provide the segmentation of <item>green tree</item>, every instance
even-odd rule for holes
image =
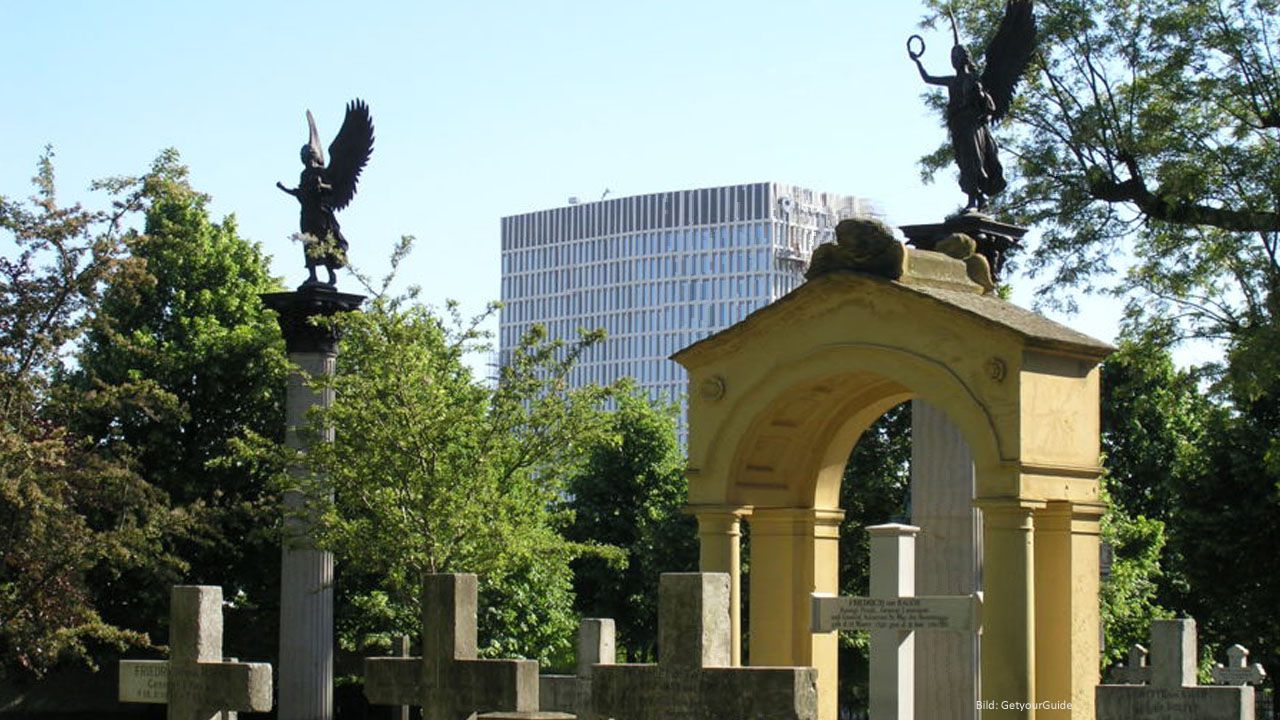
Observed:
[[[472,572],[481,576],[481,643],[486,654],[517,654],[555,664],[569,657],[574,626],[569,561],[588,547],[566,541],[561,533],[569,518],[564,503],[565,481],[596,424],[597,408],[606,393],[601,389],[568,390],[567,375],[583,349],[598,337],[592,334],[573,346],[548,341],[541,326],[532,330],[501,368],[495,383],[476,379],[463,357],[484,347],[477,326],[487,314],[464,324],[451,303],[448,321],[418,302],[415,292],[395,300],[380,293],[365,309],[339,319],[343,336],[338,371],[330,383],[337,399],[315,422],[340,429],[333,443],[317,443],[308,456],[315,473],[305,487],[321,543],[338,554],[344,631],[341,641],[353,649],[369,642],[370,631],[418,634],[417,610],[423,573]]]
[[[1275,612],[1280,596],[1280,540],[1275,529],[1280,526],[1280,469],[1272,462],[1280,413],[1274,398],[1264,398],[1229,412],[1216,412],[1208,429],[1208,471],[1195,475],[1182,485],[1175,504],[1180,509],[1168,523],[1169,544],[1180,571],[1186,580],[1186,594],[1169,602],[1179,602],[1177,609],[1198,619],[1204,641],[1221,649],[1238,642],[1249,648],[1253,659],[1267,667],[1280,667],[1280,621]]]
[[[122,239],[131,259],[131,272],[115,273],[106,281],[102,299],[77,357],[80,369],[71,382],[79,404],[76,428],[101,444],[131,455],[141,476],[192,519],[196,533],[163,541],[188,563],[183,573],[159,584],[146,577],[119,578],[109,616],[154,629],[168,611],[168,585],[174,582],[218,584],[228,587],[229,597],[239,605],[275,607],[278,603],[278,541],[272,534],[279,518],[270,468],[228,460],[234,441],[248,435],[281,436],[283,431],[283,392],[286,367],[282,340],[271,313],[262,306],[257,294],[279,288],[258,245],[239,237],[233,216],[216,223],[209,218],[208,197],[194,190],[175,150],[165,150],[143,177],[125,181],[144,216],[143,230],[127,232]],[[274,613],[262,613],[261,635],[273,636]]]
[[[0,240],[11,247],[0,260],[0,618],[0,676],[21,673],[42,674],[64,658],[90,663],[96,649],[148,644],[148,637],[105,620],[101,609],[112,588],[93,585],[90,575],[115,576],[125,572],[164,573],[180,563],[157,547],[156,539],[182,528],[182,518],[168,513],[163,498],[132,472],[129,459],[67,428],[66,410],[55,388],[66,371],[64,356],[69,345],[77,341],[100,300],[100,286],[125,269],[120,246],[121,221],[137,208],[136,197],[118,195],[113,213],[57,204],[51,151],[45,151],[35,177],[36,195],[26,204],[0,197]],[[108,181],[95,187],[118,193],[124,188]]]
[[[697,521],[682,512],[688,497],[683,457],[676,434],[675,404],[655,403],[631,385],[619,389],[616,408],[604,420],[604,433],[586,448],[586,460],[569,482],[570,505],[575,517],[567,537],[581,543],[604,543],[626,551],[625,566],[601,557],[583,557],[574,563],[577,608],[585,616],[614,618],[622,645],[630,661],[651,661],[656,656],[658,583],[661,572],[695,571],[697,564]]]
[[[1206,449],[1211,440],[1207,433],[1214,406],[1199,387],[1204,380],[1200,372],[1177,369],[1162,337],[1151,333],[1121,341],[1118,350],[1101,367],[1101,438],[1104,461],[1111,479],[1108,490],[1117,505],[1130,515],[1165,520],[1177,512],[1178,488],[1192,478],[1209,472]]]
[[[1207,641],[1250,642],[1262,656],[1276,656],[1273,583],[1259,581],[1280,551],[1273,528],[1280,509],[1275,458],[1280,456],[1274,421],[1280,413],[1280,378],[1274,358],[1280,349],[1280,263],[1276,260],[1280,237],[1280,85],[1277,8],[1275,0],[1223,0],[1205,3],[1069,0],[1039,5],[1040,52],[1000,138],[1017,171],[998,209],[1041,234],[1028,259],[1031,271],[1048,275],[1044,296],[1070,307],[1072,294],[1084,288],[1127,297],[1128,337],[1146,338],[1163,350],[1187,338],[1208,340],[1224,351],[1222,360],[1180,379],[1132,355],[1115,366],[1122,373],[1149,366],[1110,411],[1115,434],[1107,451],[1114,501],[1128,516],[1163,523],[1166,539],[1156,600],[1163,608],[1197,616]],[[975,48],[998,23],[1002,1],[974,0],[955,9]],[[947,153],[940,151],[924,161],[926,174],[945,166]]]
[[[998,198],[1000,210],[1038,230],[1041,238],[1029,260],[1032,271],[1052,271],[1048,292],[1069,304],[1072,288],[1093,287],[1132,261],[1120,291],[1136,291],[1133,310],[1151,318],[1175,316],[1178,335],[1232,340],[1274,322],[1274,294],[1280,275],[1276,252],[1280,234],[1280,155],[1276,147],[1280,118],[1280,79],[1275,0],[1224,0],[1206,3],[1070,0],[1039,5],[1039,53],[1000,136],[1007,155],[1017,159],[1011,190]],[[956,9],[977,50],[997,27],[1003,0],[974,0]],[[925,160],[927,174],[946,166],[946,149]],[[950,8],[952,3],[932,2],[934,8]]]
[[[1104,491],[1103,498],[1108,506],[1101,523],[1101,539],[1113,551],[1110,571],[1100,587],[1100,608],[1105,640],[1101,663],[1104,668],[1118,661],[1126,661],[1127,651],[1134,643],[1149,644],[1149,628],[1152,620],[1171,617],[1171,613],[1160,605],[1158,599],[1158,582],[1162,577],[1161,560],[1166,541],[1164,522],[1139,515],[1134,517],[1106,491],[1116,484],[1108,476],[1103,479]]]

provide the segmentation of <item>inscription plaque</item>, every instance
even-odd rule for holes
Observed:
[[[168,701],[168,662],[163,660],[120,660],[119,665],[119,688],[118,697],[120,702],[162,704]]]
[[[813,632],[829,632],[833,630],[900,630],[904,631],[937,630],[977,633],[981,626],[981,596],[977,594],[966,596],[928,596],[885,598],[846,596],[833,596],[814,594],[813,599]]]

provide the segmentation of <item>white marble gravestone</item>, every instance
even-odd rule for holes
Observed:
[[[120,660],[119,697],[120,702],[166,703],[168,720],[212,720],[227,712],[244,711],[264,712],[273,708],[271,664],[225,661],[222,654],[222,590],[215,586],[174,586],[171,592],[170,615],[170,660]]]
[[[916,539],[915,594],[931,596],[965,596],[981,591],[981,516],[973,504],[975,474],[971,450],[957,427],[943,411],[922,400],[912,400],[911,497],[911,523],[921,529]],[[929,709],[929,720],[973,720],[978,696],[979,645],[977,635],[957,633],[925,633],[915,637],[915,706]]]
[[[475,713],[502,712],[534,713],[538,711],[538,663],[532,660],[477,660],[477,577],[472,574],[438,574],[427,576],[424,582],[423,614],[423,654],[419,658],[365,658],[365,696],[372,705],[421,705],[424,720],[463,720]]]
[[[812,632],[829,632],[837,630],[868,630],[870,635],[870,663],[869,695],[871,716],[877,720],[915,720],[917,631],[951,631],[971,638],[981,628],[981,597],[978,593],[956,596],[915,596],[915,539],[920,528],[897,523],[867,527],[870,538],[871,593],[869,597],[840,596],[813,594]],[[949,704],[964,702],[967,698],[950,699]],[[928,717],[934,717],[931,706]]]
[[[728,575],[724,573],[667,573],[660,576],[658,663],[598,665],[593,668],[592,693],[593,717],[626,720],[811,720],[817,716],[817,671],[810,667],[731,667]]]
[[[1254,720],[1254,688],[1246,686],[1199,686],[1196,680],[1197,649],[1195,624],[1193,620],[1153,620],[1150,632],[1149,685],[1114,684],[1096,687],[1096,720]]]

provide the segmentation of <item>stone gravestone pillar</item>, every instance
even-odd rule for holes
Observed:
[[[967,595],[980,591],[981,528],[979,511],[973,507],[975,469],[967,442],[944,412],[923,400],[912,400],[911,511],[912,524],[922,529],[915,541],[916,557],[915,592],[921,595]],[[978,635],[954,633],[927,633],[915,638],[915,706],[928,709],[932,720],[970,720],[975,717],[978,694]]]
[[[293,490],[284,492],[285,532],[282,548],[278,716],[280,720],[330,720],[333,716],[333,555],[314,546],[308,521],[302,516],[303,498],[301,491]],[[310,380],[334,374],[337,352],[337,334],[326,325],[311,322],[357,309],[365,298],[320,286],[304,287],[294,292],[262,294],[263,304],[276,312],[292,367],[286,391],[286,445],[303,452],[307,446],[302,430],[308,422],[309,409],[332,403],[331,393],[310,388]],[[327,429],[321,441],[331,441],[332,429]],[[295,476],[306,471],[302,466],[290,469]]]
[[[558,711],[573,714],[580,718],[589,718],[592,706],[592,679],[594,666],[616,663],[616,635],[615,624],[612,619],[583,618],[578,626],[576,675],[541,675],[539,679],[539,708],[544,711]]]
[[[538,662],[531,660],[477,660],[477,577],[472,574],[438,574],[425,577],[422,608],[423,628],[423,654],[419,658],[365,658],[365,696],[372,705],[421,705],[423,720],[464,720],[476,713],[507,710],[525,714],[538,712]]]
[[[913,632],[891,628],[869,630],[869,707],[871,715],[878,720],[914,720],[914,669],[917,638]],[[918,528],[897,523],[867,527],[870,538],[870,597],[875,598],[894,598],[914,596],[916,571],[914,547]]]
[[[873,720],[911,720],[915,719],[915,631],[949,631],[969,636],[980,632],[982,602],[980,593],[955,596],[914,596],[912,589],[915,574],[914,539],[920,528],[896,523],[867,527],[871,540],[871,597],[840,596],[818,593],[812,595],[812,632],[824,633],[840,630],[866,630],[870,632],[869,677],[870,714]],[[932,718],[932,708],[922,708],[922,714]]]
[[[1254,688],[1246,686],[1199,686],[1196,680],[1197,649],[1195,624],[1192,619],[1177,620],[1155,620],[1151,624],[1149,662],[1144,673],[1137,673],[1137,679],[1148,679],[1149,685],[1099,685],[1096,689],[1096,720],[1167,720],[1171,718],[1184,718],[1198,720],[1254,720]]]
[[[811,720],[817,717],[817,671],[813,668],[785,667],[731,667],[730,580],[727,573],[665,573],[660,577],[658,663],[599,665],[593,669],[592,694],[594,713],[588,717],[621,720]]]
[[[272,689],[271,666],[265,663],[242,663],[224,660],[222,653],[222,590],[215,586],[175,586],[171,592],[170,617],[170,659],[166,661],[144,660],[120,660],[119,697],[120,702],[167,703],[167,720],[214,720],[227,712],[242,711],[265,712],[272,708]]]

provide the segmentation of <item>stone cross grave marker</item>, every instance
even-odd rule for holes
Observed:
[[[866,528],[870,536],[870,597],[842,596],[815,593],[812,597],[812,630],[816,633],[840,630],[868,630],[870,634],[869,662],[870,666],[869,689],[870,715],[877,720],[912,720],[915,716],[914,655],[914,632],[939,630],[970,633],[979,632],[981,627],[981,595],[943,596],[914,596],[915,562],[915,537],[920,528],[899,524],[884,524]]]
[[[1096,689],[1096,720],[1254,720],[1254,688],[1245,686],[1201,686],[1196,683],[1197,650],[1195,620],[1153,620],[1150,632],[1149,685],[1099,685]]]
[[[394,645],[394,654],[399,657],[404,658],[412,657],[412,644],[410,636],[406,635],[400,635],[395,638]],[[397,720],[410,720],[411,716],[411,705],[401,705],[392,716]]]
[[[593,718],[627,720],[812,720],[817,714],[817,671],[813,668],[787,667],[731,667],[730,645],[729,576],[723,573],[665,573],[660,577],[659,602],[658,664],[595,665],[592,683]]]
[[[174,586],[171,591],[170,616],[170,660],[121,660],[119,666],[119,698],[120,702],[167,703],[167,719],[172,720],[211,720],[226,712],[244,711],[265,712],[273,707],[271,666],[267,663],[242,663],[224,660],[222,653],[223,626],[221,586]]]
[[[1264,668],[1259,664],[1248,665],[1249,651],[1241,645],[1235,644],[1227,649],[1228,662],[1226,666],[1218,663],[1211,671],[1214,684],[1221,685],[1259,685],[1265,680],[1266,674]]]
[[[422,657],[396,658],[365,658],[365,696],[372,705],[417,705],[423,708],[423,720],[462,720],[476,713],[495,711],[537,712],[538,708],[538,663],[532,660],[477,660],[477,577],[473,574],[434,574],[425,578],[422,615],[423,633]]]
[[[1109,673],[1109,677],[1113,684],[1144,684],[1150,681],[1149,653],[1147,649],[1140,644],[1135,643],[1128,652],[1126,664],[1113,667]]]
[[[580,718],[588,718],[592,709],[591,693],[593,665],[614,664],[616,660],[616,629],[613,619],[584,618],[580,621],[577,639],[576,675],[542,675],[539,679],[540,709],[546,711],[559,711],[573,714]]]

